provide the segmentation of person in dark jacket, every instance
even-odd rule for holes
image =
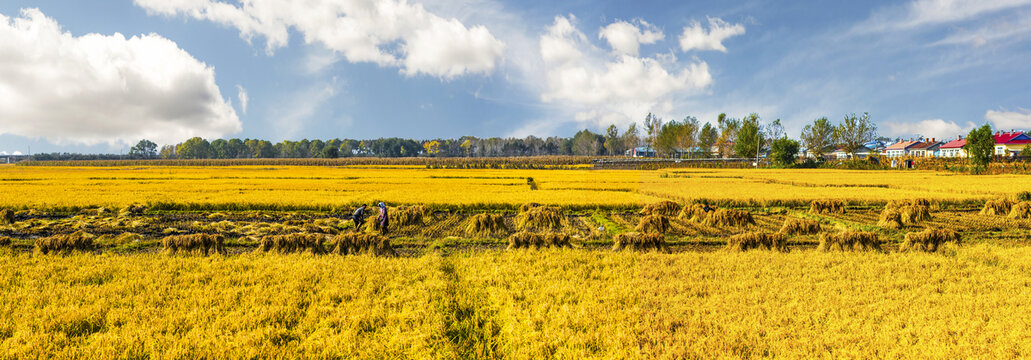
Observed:
[[[379,221],[381,233],[385,236],[388,232],[389,218],[386,205],[382,202],[379,202],[380,214],[378,219]]]
[[[360,231],[361,227],[365,224],[366,210],[366,205],[362,204],[360,207],[355,210],[352,216],[352,219],[354,223],[356,230]]]

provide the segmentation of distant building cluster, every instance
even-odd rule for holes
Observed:
[[[952,140],[929,138],[904,140],[891,143],[876,141],[868,143],[854,155],[858,158],[865,158],[872,154],[878,154],[887,158],[914,157],[966,158],[968,155],[965,149],[966,141],[961,135]],[[1012,130],[1008,132],[999,131],[994,134],[995,146],[994,155],[1005,157],[1027,156],[1027,154],[1021,154],[1024,148],[1031,143],[1031,135],[1025,132]],[[833,154],[839,159],[849,158],[841,149],[836,149]]]

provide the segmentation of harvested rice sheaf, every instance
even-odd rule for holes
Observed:
[[[226,251],[223,244],[224,238],[222,235],[210,234],[190,234],[188,235],[173,235],[164,237],[161,241],[165,252],[169,254],[176,254],[183,253],[206,256],[210,254],[219,253],[224,254]]]
[[[14,224],[15,220],[15,215],[14,211],[7,209],[0,209],[0,225]]]
[[[528,211],[529,209],[538,207],[542,206],[541,204],[532,202],[531,203],[527,203],[520,206],[519,211],[522,212]]]
[[[396,254],[387,237],[373,234],[350,233],[335,236],[328,244],[327,248],[331,254],[345,255],[368,254],[383,256],[394,256]]]
[[[44,254],[65,254],[74,251],[90,251],[94,249],[94,245],[93,241],[95,236],[85,232],[79,231],[71,234],[63,234],[37,239],[35,242],[35,248],[37,252]]]
[[[556,230],[562,227],[562,210],[557,207],[552,207],[541,206],[531,208],[518,214],[516,218],[517,227],[521,230],[534,230],[541,231]]]
[[[119,215],[121,217],[133,216],[137,216],[143,214],[147,209],[146,205],[138,204],[132,204],[125,207],[120,210]]]
[[[929,207],[925,205],[908,205],[900,208],[899,210],[901,217],[902,223],[909,225],[931,220],[931,217]]]
[[[681,219],[696,221],[704,221],[708,215],[709,212],[706,211],[706,205],[699,203],[695,203],[684,207],[680,212],[677,217]],[[713,211],[711,207],[709,211]]]
[[[893,201],[888,202],[881,214],[878,225],[887,228],[898,229],[905,225],[914,225],[922,222],[931,220],[930,207],[928,200],[919,200]]]
[[[395,222],[398,226],[417,225],[422,225],[432,216],[432,212],[426,207],[422,205],[414,205],[412,206],[402,206],[394,210],[393,211],[391,220]]]
[[[504,221],[504,216],[500,214],[491,214],[483,213],[474,215],[469,219],[469,223],[466,227],[465,231],[468,236],[478,236],[485,237],[496,236],[507,232],[508,231]]]
[[[509,236],[508,240],[509,244],[508,249],[531,248],[562,248],[571,247],[570,240],[570,236],[564,233],[534,233],[523,231]]]
[[[713,212],[710,212],[705,221],[704,224],[708,226],[718,226],[722,227],[731,226],[741,226],[751,224],[756,224],[751,214],[747,211],[731,209],[720,209]]]
[[[1006,199],[998,199],[996,200],[990,200],[986,201],[985,205],[980,212],[981,215],[995,215],[1004,216],[1009,214],[1011,210],[1013,204],[1010,200]]]
[[[891,208],[887,208],[882,211],[877,225],[885,228],[898,229],[903,226],[901,214],[897,209]]]
[[[270,235],[262,237],[259,246],[260,251],[268,252],[289,253],[301,253],[308,252],[314,254],[322,254],[326,252],[323,243],[326,236],[322,234],[300,233],[283,235]]]
[[[660,233],[650,233],[630,232],[628,233],[621,233],[616,235],[613,240],[613,251],[625,250],[632,251],[647,251],[652,250],[667,251],[668,249],[664,235]]]
[[[663,201],[655,203],[649,204],[644,207],[642,211],[642,215],[660,215],[670,217],[677,216],[681,210],[681,206],[675,202],[671,201]]]
[[[649,215],[642,218],[635,229],[636,232],[641,233],[657,233],[662,234],[667,232],[671,229],[670,220],[667,216],[659,215]]]
[[[1012,206],[1011,210],[1007,216],[1014,219],[1027,219],[1031,218],[1031,202],[1027,201],[1022,201]]]
[[[780,232],[789,235],[806,235],[818,233],[822,230],[819,221],[816,220],[804,219],[790,217],[786,218]]]
[[[876,232],[866,232],[853,230],[849,230],[836,234],[829,234],[825,233],[820,235],[820,243],[818,247],[819,251],[881,251],[881,243]]]
[[[781,251],[786,251],[786,236],[781,233],[776,233],[748,232],[732,236],[728,239],[726,249],[733,251],[745,251],[755,249]]]
[[[935,252],[943,244],[949,242],[959,243],[961,239],[959,233],[951,229],[929,228],[921,232],[914,232],[906,234],[902,245],[899,251],[912,251]]]
[[[831,199],[821,199],[817,200],[813,200],[810,204],[810,208],[809,212],[813,214],[819,214],[830,213],[841,214],[845,213],[845,209],[846,205],[844,201]]]

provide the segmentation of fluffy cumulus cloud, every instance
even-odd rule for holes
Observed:
[[[985,119],[991,122],[997,130],[1018,130],[1031,131],[1031,110],[1023,109],[1019,109],[1019,111],[1000,111],[988,110],[985,115]]]
[[[723,44],[724,40],[731,37],[745,34],[745,27],[740,24],[730,24],[718,18],[710,18],[708,20],[708,29],[703,28],[702,24],[695,22],[684,28],[682,33],[679,39],[680,41],[681,50],[685,52],[693,50],[703,51],[710,50],[720,51],[726,53],[727,49]]]
[[[59,144],[129,144],[144,138],[160,143],[174,143],[193,136],[216,137],[241,131],[242,126],[233,108],[222,96],[215,82],[214,70],[178,47],[176,43],[155,34],[126,38],[120,34],[109,35],[89,34],[77,37],[62,31],[59,24],[35,8],[21,11],[21,17],[12,18],[0,14],[0,134],[12,134],[30,137],[42,137]]]
[[[673,111],[676,102],[680,97],[698,93],[713,82],[706,62],[696,61],[681,65],[675,61],[662,61],[654,57],[640,57],[621,52],[613,53],[604,51],[591,45],[587,37],[575,27],[575,18],[559,16],[540,38],[540,51],[544,64],[547,87],[541,96],[542,102],[558,104],[566,109],[573,109],[575,121],[589,125],[604,126],[612,123],[623,125],[644,117],[648,112],[669,113]]]
[[[639,48],[641,44],[653,44],[664,38],[663,32],[654,26],[642,20],[637,19],[634,24],[623,21],[617,21],[601,29],[599,33],[599,39],[603,39],[607,41],[614,51],[623,54],[637,56],[639,52]]]
[[[264,37],[268,53],[288,44],[288,32],[292,28],[301,33],[307,43],[316,43],[341,54],[349,62],[371,62],[382,66],[399,67],[405,75],[425,74],[447,79],[467,74],[490,74],[501,60],[505,46],[482,25],[468,27],[455,18],[447,19],[429,12],[420,4],[410,4],[404,0],[322,0],[300,1],[281,0],[243,1],[239,5],[213,0],[135,0],[136,4],[153,13],[171,16],[181,15],[215,22],[236,28],[244,39],[250,41],[256,36]]]
[[[894,136],[904,137],[915,136],[921,136],[929,138],[946,139],[954,138],[959,135],[966,135],[976,125],[970,121],[965,124],[960,124],[950,121],[946,121],[942,119],[932,119],[916,122],[901,122],[887,123],[888,133]]]

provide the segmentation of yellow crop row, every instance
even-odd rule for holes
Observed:
[[[325,209],[382,201],[392,204],[421,204],[458,207],[507,208],[530,202],[581,208],[603,207],[627,208],[668,199],[684,201],[699,199],[741,203],[798,203],[816,199],[832,198],[863,202],[883,202],[893,199],[923,198],[953,201],[973,200],[1031,190],[1031,175],[976,176],[922,171],[890,171],[709,169],[644,171],[628,170],[537,170],[429,169],[422,167],[274,167],[252,166],[229,167],[0,167],[0,207],[27,208],[68,208],[96,206],[120,207],[135,203],[165,204],[167,208],[202,209]],[[532,177],[537,189],[531,189],[527,179]]]
[[[1031,269],[1031,248],[978,245],[947,249],[945,254],[776,252],[644,254],[569,250],[478,252],[442,257],[432,254],[417,258],[249,254],[227,257],[177,257],[154,254],[47,257],[0,254],[0,358],[256,358],[301,357],[356,358],[744,358],[757,357],[818,358],[1019,358],[1031,355],[1028,274]]]

